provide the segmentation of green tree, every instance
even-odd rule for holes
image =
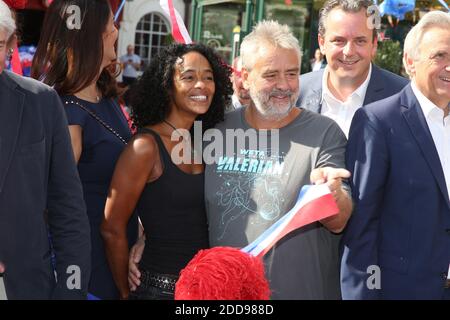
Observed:
[[[402,49],[400,44],[398,41],[386,40],[378,43],[378,47],[377,54],[375,58],[375,64],[382,68],[383,68],[399,75],[401,70],[402,64]]]

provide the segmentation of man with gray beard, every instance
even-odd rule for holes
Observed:
[[[338,233],[343,230],[352,210],[351,198],[342,180],[351,176],[344,168],[345,135],[333,120],[310,111],[294,107],[299,95],[299,77],[301,54],[298,42],[287,26],[273,21],[263,21],[245,38],[241,46],[241,55],[243,64],[242,77],[245,89],[249,90],[252,100],[249,106],[227,114],[224,122],[216,127],[222,134],[224,146],[222,155],[218,155],[215,162],[206,166],[205,175],[205,198],[209,224],[210,246],[220,246],[245,247],[286,214],[294,205],[301,187],[311,183],[328,185],[336,200],[340,211],[337,215],[305,226],[287,235],[266,254],[264,261],[272,293],[271,299],[340,299],[338,247],[339,239]],[[241,145],[235,146],[230,151],[226,129],[254,131],[258,141],[254,144],[247,140]],[[278,146],[278,150],[270,149],[270,145]],[[265,135],[264,141],[260,140]]]

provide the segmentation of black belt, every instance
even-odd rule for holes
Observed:
[[[166,290],[168,290],[173,293],[175,290],[175,285],[178,279],[178,277],[174,275],[166,274],[153,273],[146,270],[141,270],[141,275],[140,279],[142,283],[146,284],[148,286],[152,286]]]

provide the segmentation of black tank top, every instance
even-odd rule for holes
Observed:
[[[199,250],[209,247],[208,236],[208,230],[204,197],[204,173],[198,174],[189,174],[184,172],[174,164],[159,135],[150,129],[142,128],[138,133],[148,133],[153,135],[158,145],[160,155],[163,165],[163,174],[156,180],[146,184],[137,205],[138,212],[146,235],[145,247],[141,262],[140,267],[151,272],[177,275],[187,264]]]

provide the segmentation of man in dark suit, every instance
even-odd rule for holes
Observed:
[[[377,33],[375,28],[371,28],[368,24],[368,9],[374,3],[369,0],[328,0],[320,11],[318,40],[320,49],[326,57],[328,63],[327,68],[305,74],[300,77],[300,95],[297,102],[297,106],[325,115],[335,120],[347,136],[353,115],[358,108],[369,103],[388,97],[398,92],[407,84],[408,80],[399,76],[377,67],[371,63],[376,53],[377,45]]]
[[[405,38],[404,65],[413,82],[399,93],[358,110],[353,119],[347,149],[347,165],[352,174],[352,187],[355,208],[343,237],[344,249],[341,270],[342,295],[344,299],[450,299],[450,200],[450,118],[449,114],[450,92],[450,15],[437,11],[426,14]]]
[[[55,91],[49,87],[31,79],[27,79],[3,70],[7,54],[14,40],[15,24],[8,7],[0,0],[0,272],[4,272],[3,276],[7,299],[86,299],[90,268],[90,232],[79,179],[71,146],[67,123],[61,101]],[[49,234],[56,258],[55,271],[52,264]]]

